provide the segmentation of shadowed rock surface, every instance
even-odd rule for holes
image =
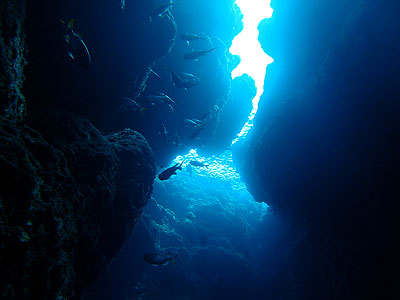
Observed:
[[[150,68],[172,51],[177,33],[177,25],[171,12],[148,19],[158,5],[158,1],[130,1],[123,11],[118,1],[68,1],[55,4],[51,1],[30,2],[11,0],[2,2],[0,7],[1,61],[1,95],[2,115],[1,172],[7,179],[1,182],[1,293],[3,297],[23,299],[54,299],[59,296],[71,299],[78,297],[83,290],[95,281],[99,274],[123,247],[151,193],[155,170],[155,158],[145,138],[133,129],[138,130],[149,139],[155,150],[164,157],[170,157],[178,150],[160,143],[154,131],[160,124],[153,121],[162,120],[159,114],[139,116],[133,112],[120,114],[120,96],[126,96],[141,100],[143,92],[151,85],[147,93],[164,91],[151,80]],[[230,87],[228,63],[224,52],[234,33],[240,30],[240,14],[230,0],[220,4],[218,10],[228,17],[230,26],[220,27],[224,36],[213,41],[219,45],[220,55],[208,67],[205,73],[215,76],[204,80],[209,87],[197,98],[209,100],[204,103],[199,101],[201,114],[208,112],[217,101],[227,101]],[[74,18],[74,31],[81,35],[91,53],[92,65],[86,72],[71,60],[66,51],[65,31],[59,20],[67,22]],[[207,16],[209,7],[199,2],[196,6],[205,8],[196,12],[198,20]],[[193,109],[193,102],[183,111],[183,116]],[[187,7],[181,6],[180,17],[185,16]],[[161,72],[164,79],[163,84],[170,84],[168,77]],[[218,34],[209,26],[207,34]],[[100,133],[91,122],[108,133]],[[215,124],[210,126],[209,135],[215,130]],[[183,65],[179,71],[192,71]],[[79,117],[60,111],[67,111],[84,117]],[[183,30],[201,30],[201,28],[184,28]],[[163,70],[165,62],[156,71]],[[220,86],[214,90],[214,81]],[[186,95],[181,101],[186,101],[190,96]],[[181,50],[187,51],[182,42]]]
[[[259,24],[260,39],[266,52],[276,60],[267,69],[265,89],[250,137],[236,148],[236,160],[249,189],[258,201],[266,201],[282,219],[292,225],[290,238],[294,240],[286,255],[288,273],[280,276],[290,278],[292,295],[297,299],[336,298],[340,299],[391,298],[399,296],[399,248],[395,240],[399,233],[399,183],[400,152],[399,58],[400,44],[395,37],[400,35],[399,19],[400,15],[399,2],[388,1],[381,5],[373,1],[340,2],[314,1],[273,1],[274,17]]]
[[[164,15],[149,19],[159,1],[129,1],[125,10],[121,10],[119,1],[66,1],[56,4],[48,0],[29,2],[25,11],[24,1],[11,0],[0,3],[1,64],[0,89],[2,110],[0,124],[0,169],[2,177],[0,192],[0,295],[7,299],[77,299],[123,247],[151,193],[155,170],[155,159],[145,137],[153,149],[160,165],[185,149],[198,146],[200,152],[210,152],[224,148],[244,118],[253,90],[253,83],[244,76],[238,80],[248,89],[239,94],[231,83],[229,73],[238,60],[226,53],[233,36],[242,29],[241,14],[231,0],[181,2]],[[307,0],[302,2],[273,0],[274,17],[259,24],[260,40],[265,51],[276,60],[267,70],[265,89],[250,137],[235,146],[235,159],[243,177],[256,200],[268,202],[274,212],[256,232],[259,237],[251,248],[263,253],[257,261],[257,281],[272,299],[389,299],[399,297],[400,247],[396,244],[399,233],[400,106],[399,101],[400,5],[398,1],[375,2],[369,0],[328,2]],[[93,65],[86,73],[69,58],[65,50],[64,31],[58,20],[67,20],[74,18],[76,31],[81,33],[92,55]],[[140,114],[121,109],[120,97],[131,97],[143,104],[147,96],[164,91],[179,104],[172,116],[163,105]],[[183,61],[183,55],[192,49],[175,37],[184,32],[205,33],[211,39],[199,48],[206,48],[210,41],[217,49],[197,62]],[[201,77],[201,83],[189,90],[179,90],[171,84],[165,66]],[[208,114],[207,125],[196,138],[183,124],[184,118],[200,118]],[[175,278],[193,291],[191,273],[180,272]],[[224,266],[235,265],[241,268],[242,258],[229,252]],[[199,267],[206,251],[199,248],[192,252]],[[220,239],[204,237],[199,231],[201,248]],[[209,254],[224,258],[225,252],[215,248]],[[192,216],[177,229],[186,233]],[[225,281],[217,275],[213,280],[218,289]],[[150,74],[150,67],[161,74],[161,82]],[[231,274],[236,287],[242,287],[239,276]],[[159,133],[161,124],[169,134],[165,140]],[[155,228],[161,232],[164,227],[151,223],[148,232]],[[171,142],[174,135],[179,135],[181,144]],[[237,237],[238,249],[247,241]],[[204,288],[199,297],[205,298],[208,292]],[[250,291],[257,284],[247,282]],[[232,227],[232,238],[239,231]],[[83,119],[60,109],[79,114]],[[25,89],[20,93],[26,76]],[[53,108],[51,113],[41,112]]]
[[[1,290],[3,297],[22,299],[53,299],[61,295],[71,300],[96,279],[102,269],[115,257],[131,234],[143,207],[151,194],[155,171],[153,154],[144,138],[136,132],[128,130],[105,137],[86,120],[67,114],[58,114],[52,113],[35,123],[42,134],[24,125],[15,125],[2,119],[1,134],[1,168],[2,178],[0,199],[1,211],[1,250],[2,280]]]
[[[23,72],[26,63],[25,54],[25,32],[24,28],[25,12],[25,0],[11,0],[0,2],[0,91],[0,114],[11,120],[22,120],[26,113],[26,103],[25,98],[21,91],[25,77]]]

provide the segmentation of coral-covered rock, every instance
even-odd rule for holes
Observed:
[[[153,154],[146,141],[141,135],[133,131],[126,131],[105,137],[88,121],[71,115],[59,114],[44,114],[31,123],[41,133],[23,125],[16,125],[1,119],[1,189],[0,204],[1,208],[0,223],[1,245],[0,249],[1,277],[1,296],[20,299],[54,299],[59,296],[70,298],[77,296],[96,279],[100,272],[116,255],[132,232],[142,208],[150,197],[155,171]]]

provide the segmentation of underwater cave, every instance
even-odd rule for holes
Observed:
[[[347,1],[219,0],[130,0],[40,1],[10,0],[0,2],[0,86],[1,104],[0,127],[0,299],[101,300],[339,299],[400,299],[399,255],[400,205],[400,92],[398,88],[400,81],[400,2],[391,0],[381,3],[370,0]]]

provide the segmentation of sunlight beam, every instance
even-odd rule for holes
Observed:
[[[245,136],[252,126],[252,121],[257,111],[259,99],[263,92],[265,74],[267,65],[273,62],[273,59],[263,51],[258,40],[258,35],[259,33],[257,27],[261,20],[272,16],[273,11],[270,5],[270,0],[236,0],[236,3],[240,8],[243,15],[243,30],[235,37],[229,50],[231,54],[240,56],[241,60],[240,64],[232,71],[231,77],[233,79],[242,75],[247,74],[254,79],[257,90],[257,94],[253,99],[253,108],[250,114],[247,122],[244,126],[236,139],[231,143],[233,144],[241,137]]]

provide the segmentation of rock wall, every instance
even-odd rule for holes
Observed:
[[[97,276],[116,255],[132,232],[143,207],[151,193],[155,170],[155,159],[147,139],[162,162],[170,158],[183,149],[172,145],[174,132],[190,136],[183,124],[184,117],[199,117],[211,111],[205,137],[213,135],[217,130],[220,110],[232,99],[229,73],[233,59],[225,52],[234,35],[241,30],[240,13],[231,0],[218,3],[199,1],[178,4],[161,15],[153,14],[160,5],[159,1],[126,1],[126,7],[122,10],[120,1],[36,1],[9,0],[0,3],[0,35],[1,57],[0,63],[1,129],[1,174],[8,179],[1,182],[0,202],[1,264],[1,296],[6,298],[33,299],[78,298],[82,291],[96,280]],[[166,86],[173,91],[166,65],[177,71],[196,73],[201,70],[203,86],[192,94],[176,92],[171,98],[181,97],[178,111],[181,115],[172,117],[160,111],[142,116],[133,112],[121,113],[121,97],[125,96],[143,102],[150,93],[166,92]],[[210,36],[219,53],[206,56],[207,64],[185,62],[182,54],[191,50],[182,40],[172,54],[178,31],[183,32],[205,33]],[[74,32],[79,33],[90,51],[92,64],[88,71],[83,70],[67,55],[65,38],[66,30],[59,20],[67,21],[74,19]],[[166,125],[170,133],[167,146],[158,132],[161,123]],[[150,72],[163,59],[163,63],[156,68],[163,78],[162,84],[158,82]],[[206,138],[199,143],[193,139],[182,140],[186,147],[205,144]],[[225,135],[225,145],[231,137]],[[212,46],[206,42],[202,47]]]
[[[115,257],[131,234],[142,209],[152,192],[152,183],[155,175],[154,158],[152,152],[144,138],[136,132],[128,130],[105,137],[88,121],[68,114],[53,114],[42,116],[35,124],[41,133],[24,125],[15,125],[8,121],[1,120],[1,171],[2,175],[0,203],[1,207],[0,225],[1,241],[1,296],[7,299],[55,299],[60,296],[69,299],[79,298],[79,294],[96,279],[103,268]]]
[[[0,114],[8,119],[16,121],[21,120],[24,116],[26,112],[25,108],[26,104],[25,98],[21,91],[24,80],[24,75],[23,71],[26,63],[25,54],[25,35],[23,26],[25,18],[25,0],[11,0],[0,2],[0,52],[0,101],[1,109]]]
[[[78,17],[78,22],[86,18],[78,13],[86,12],[89,4],[76,1],[55,5],[50,1],[30,2],[12,0],[0,2],[0,98],[1,102],[0,135],[0,171],[1,175],[0,210],[0,297],[6,299],[78,299],[83,290],[95,281],[101,272],[117,255],[133,231],[141,212],[152,192],[152,185],[155,175],[155,159],[152,150],[142,135],[130,129],[110,131],[105,136],[86,119],[61,111],[68,110],[88,117],[98,115],[103,107],[97,102],[96,87],[103,86],[104,82],[94,81],[88,86],[84,76],[76,66],[66,64],[65,49],[61,52],[59,46],[64,43],[63,32],[59,19]],[[145,52],[151,59],[143,61],[143,65],[133,66],[138,71],[128,80],[137,95],[143,91],[149,73],[148,66],[155,60],[169,52],[176,34],[173,19],[165,18],[164,28],[169,34],[165,34],[164,46]],[[103,34],[114,20],[104,21],[95,33]],[[105,1],[91,10],[94,14],[104,10]],[[125,17],[117,26],[125,26],[129,19]],[[109,60],[105,68],[110,67],[117,60]],[[111,32],[116,41],[124,38]],[[136,6],[144,6],[138,0]],[[136,33],[147,35],[143,30]],[[103,100],[109,95],[103,93]]]
[[[282,219],[293,228],[288,238],[293,242],[283,255],[288,271],[278,275],[292,283],[290,291],[281,290],[282,295],[293,296],[297,299],[337,298],[344,299],[385,298],[390,299],[399,295],[399,278],[397,273],[400,263],[395,237],[399,235],[399,182],[400,151],[400,107],[399,103],[400,63],[398,59],[400,44],[396,37],[400,34],[400,5],[396,0],[378,4],[373,1],[276,1],[270,3],[274,10],[273,18],[260,23],[260,39],[266,52],[276,60],[267,69],[265,88],[253,130],[248,139],[235,147],[235,158],[249,189],[258,201],[267,202]]]

